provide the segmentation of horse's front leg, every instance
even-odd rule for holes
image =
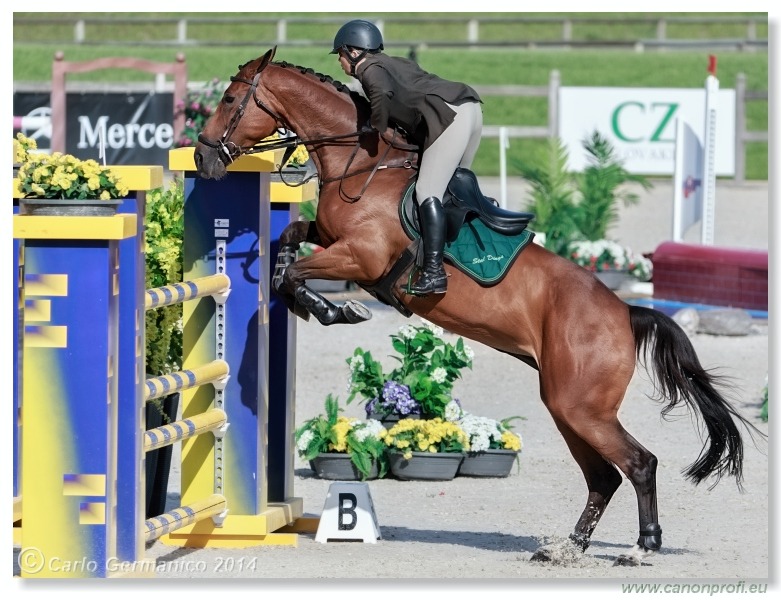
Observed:
[[[365,270],[355,260],[351,250],[346,244],[336,243],[321,252],[291,263],[284,270],[281,287],[287,290],[292,290],[296,302],[317,318],[321,324],[326,325],[345,323],[353,324],[365,321],[371,318],[371,311],[361,303],[350,299],[341,306],[335,305],[318,293],[307,287],[305,282],[309,279],[321,279],[345,281],[367,279]]]
[[[305,307],[295,301],[295,288],[285,286],[285,275],[288,267],[296,261],[296,253],[302,242],[319,243],[320,239],[314,222],[301,220],[291,223],[284,229],[279,238],[279,246],[275,268],[272,278],[272,288],[282,299],[290,311],[304,320],[309,320],[309,313]]]

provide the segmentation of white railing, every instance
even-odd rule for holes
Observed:
[[[759,16],[653,16],[631,17],[592,16],[586,17],[556,16],[487,16],[385,16],[372,19],[386,36],[386,46],[468,46],[485,45],[556,46],[598,46],[605,45],[643,49],[647,47],[677,47],[718,46],[742,49],[767,48],[767,37],[758,38],[758,26],[767,26],[767,18]],[[169,45],[206,45],[217,46],[266,44],[311,46],[330,44],[333,27],[355,17],[354,15],[324,16],[259,17],[245,14],[240,17],[203,16],[171,17],[85,17],[81,16],[41,17],[14,16],[14,28],[42,25],[59,25],[72,28],[72,43],[80,44]],[[730,25],[744,30],[745,35],[730,38],[688,39],[669,34],[668,27],[685,32],[688,26],[709,24]],[[247,39],[240,39],[238,31],[233,39],[214,39],[203,36],[204,25],[230,25],[259,26],[254,29],[245,27]],[[416,31],[431,25],[459,25],[463,28],[461,36],[454,28],[454,38],[443,40],[415,38]],[[524,27],[547,24],[557,26],[559,34],[538,39],[532,38]],[[630,24],[654,29],[654,35],[647,38],[627,37],[626,29]],[[106,39],[100,32],[105,25],[125,25],[123,38]],[[13,43],[63,43],[66,39],[49,40],[45,37],[21,35]],[[148,33],[150,26],[163,26],[162,37],[167,35],[165,28],[170,26],[170,36],[155,40],[136,32]],[[590,32],[579,36],[579,31],[598,25],[604,33],[603,39],[591,39]],[[330,35],[316,40],[311,37],[312,25],[329,25],[320,29]],[[500,25],[505,31],[508,25],[517,27],[511,36],[495,33],[492,29]],[[200,35],[191,35],[192,28],[197,28]]]

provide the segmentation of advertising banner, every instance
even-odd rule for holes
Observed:
[[[597,130],[613,145],[617,156],[627,170],[635,174],[654,175],[673,175],[675,166],[675,120],[682,120],[689,124],[702,144],[705,137],[705,89],[561,87],[559,93],[559,135],[569,155],[568,167],[579,172],[588,164],[588,157],[581,143]],[[735,90],[719,90],[716,96],[718,118],[715,129],[715,173],[719,176],[733,176],[735,172],[736,99]]]
[[[66,96],[66,153],[71,154],[82,160],[90,159],[99,160],[99,147],[101,135],[106,145],[106,163],[113,165],[132,165],[167,164],[169,149],[173,147],[173,94],[153,92],[68,92]],[[39,149],[50,148],[51,126],[50,94],[41,92],[15,92],[14,97],[14,134],[18,131],[36,140]]]

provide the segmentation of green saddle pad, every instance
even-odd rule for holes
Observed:
[[[444,254],[448,261],[479,283],[485,285],[494,285],[502,280],[515,260],[521,252],[533,239],[534,233],[527,230],[515,235],[509,236],[501,234],[492,230],[474,215],[470,215],[465,221],[454,241],[446,244]],[[410,237],[417,239],[421,236],[406,216],[403,208],[400,212],[404,227]],[[405,195],[402,204],[411,201],[412,185]]]

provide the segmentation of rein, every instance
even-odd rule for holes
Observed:
[[[378,170],[390,168],[413,168],[414,163],[411,156],[399,163],[381,164],[392,148],[406,150],[415,153],[419,152],[419,147],[395,141],[398,132],[395,128],[390,141],[381,135],[387,146],[383,155],[374,167],[347,173],[360,148],[360,138],[364,135],[371,134],[371,129],[305,140],[296,135],[278,139],[262,140],[249,147],[238,146],[230,140],[244,114],[251,97],[257,106],[275,120],[279,134],[286,134],[291,130],[285,118],[277,113],[264,103],[256,94],[264,65],[259,67],[251,80],[235,76],[231,77],[231,81],[247,84],[248,89],[219,140],[215,141],[210,140],[201,133],[198,137],[199,142],[218,151],[225,165],[231,164],[239,156],[284,148],[286,149],[278,168],[279,177],[288,187],[299,187],[318,175],[314,173],[299,183],[287,183],[282,175],[282,168],[298,145],[312,146],[321,145],[357,137],[358,139],[347,163],[343,174],[339,177],[321,180],[321,184],[340,181],[339,192],[346,202],[355,203],[360,199]],[[370,174],[357,196],[351,196],[342,190],[342,184],[345,179],[370,171]]]

